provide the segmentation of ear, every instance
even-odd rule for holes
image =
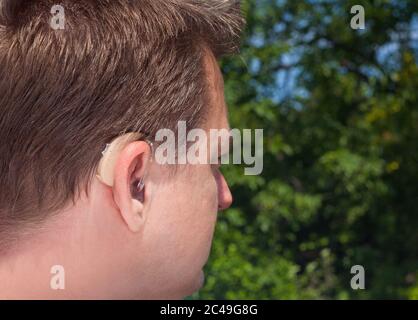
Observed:
[[[146,173],[152,156],[150,147],[148,143],[143,141],[135,141],[129,143],[121,150],[113,168],[113,196],[116,204],[120,211],[122,217],[128,228],[133,232],[138,232],[143,224],[144,220],[144,211],[145,193],[146,187],[142,190],[143,196],[138,197],[136,190],[136,185]]]

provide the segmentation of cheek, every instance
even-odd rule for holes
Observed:
[[[207,209],[211,212],[215,212],[216,214],[218,207],[218,186],[217,181],[212,175],[208,180],[207,184],[207,188],[204,195],[202,195],[202,198],[205,198]]]
[[[145,239],[147,250],[150,255],[149,259],[153,261],[153,272],[163,287],[178,288],[185,286],[196,286],[201,276],[201,271],[208,259],[217,217],[217,185],[214,177],[211,173],[200,172],[201,175],[187,176],[181,179],[177,179],[174,183],[159,187],[154,199],[146,229]]]
[[[201,255],[205,257],[210,248],[217,217],[218,201],[217,182],[211,170],[205,167],[196,168],[192,173],[179,177],[171,184],[159,188],[152,206],[152,213],[149,222],[154,233],[159,235],[158,239],[163,242],[167,252],[179,255],[193,259],[196,255]]]
[[[189,202],[189,223],[190,233],[212,236],[213,231],[217,216],[218,200],[218,191],[216,180],[210,169],[209,172],[205,171],[200,175],[201,179],[191,184],[188,194]]]
[[[217,185],[215,177],[211,169],[206,167],[197,169],[191,174],[176,177],[175,181],[152,187],[153,198],[142,238],[142,242],[145,248],[146,256],[141,255],[141,260],[145,259],[148,263],[149,276],[153,285],[157,285],[166,290],[191,293],[201,284],[202,270],[208,259],[210,252],[217,216],[218,202]]]
[[[211,216],[217,213],[218,205],[218,184],[217,180],[216,175],[210,167],[209,168],[201,168],[201,170],[198,170],[195,176],[187,181],[187,186],[184,188],[189,191],[184,195],[186,195],[188,203],[193,207],[193,211],[202,219],[202,215],[207,215]]]
[[[202,260],[206,260],[210,248],[217,217],[218,198],[216,181],[211,171],[206,168],[199,168],[203,171],[196,170],[196,174],[191,176],[182,183],[184,187],[184,192],[182,192],[182,199],[177,206],[178,210],[177,212],[181,217],[179,226],[178,233],[179,247],[183,248],[181,255],[188,256],[192,259]]]

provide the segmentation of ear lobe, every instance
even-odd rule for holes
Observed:
[[[133,232],[139,232],[144,222],[144,203],[137,199],[133,190],[133,186],[136,187],[135,183],[143,177],[146,172],[149,160],[151,156],[149,145],[143,141],[130,142],[124,149],[122,149],[115,163],[113,175],[113,194],[114,200],[120,211],[122,219],[123,219],[129,229]],[[145,195],[142,200],[145,201]]]

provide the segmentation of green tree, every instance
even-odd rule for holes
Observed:
[[[222,63],[226,84],[226,93],[231,115],[231,126],[239,128],[263,128],[265,141],[264,172],[259,176],[244,176],[242,166],[225,166],[224,172],[231,185],[235,200],[234,206],[224,214],[220,214],[211,257],[206,270],[207,278],[205,287],[191,298],[240,299],[244,298],[277,299],[317,298],[332,299],[357,298],[417,298],[418,244],[418,153],[418,15],[418,2],[414,0],[334,1],[288,1],[246,0],[243,4],[248,23],[240,56],[226,59]],[[357,264],[363,265],[366,271],[366,290],[353,291],[350,286],[350,267]],[[366,27],[363,31],[350,29],[350,8],[356,4],[364,5],[366,15]]]

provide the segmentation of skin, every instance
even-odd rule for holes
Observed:
[[[172,170],[153,161],[150,146],[144,141],[135,141],[127,145],[121,152],[114,168],[114,187],[110,188],[94,178],[91,184],[88,197],[84,195],[74,204],[49,219],[42,228],[22,239],[10,254],[0,259],[0,299],[181,299],[195,292],[202,286],[204,277],[202,270],[207,261],[209,255],[218,212],[229,207],[233,200],[228,186],[217,164],[181,165],[175,175]],[[204,62],[212,102],[210,115],[203,129],[229,129],[222,77],[217,61],[209,51]],[[52,276],[51,267],[55,265],[62,265],[65,270],[65,290],[51,290],[50,283]],[[131,186],[144,175],[146,176],[143,198],[134,197]]]

